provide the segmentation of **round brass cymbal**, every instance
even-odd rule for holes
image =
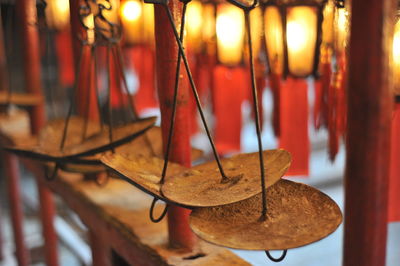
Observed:
[[[123,179],[147,193],[148,193],[164,201],[171,202],[161,195],[160,190],[161,185],[160,183],[164,160],[157,157],[152,157],[134,154],[132,153],[108,153],[101,157],[101,162]],[[169,161],[168,166],[166,180],[172,175],[175,175],[187,169],[183,166]]]
[[[318,241],[335,231],[342,221],[342,214],[336,203],[325,194],[314,188],[303,184],[282,179],[267,189],[267,217],[265,221],[261,219],[262,202],[261,193],[247,200],[227,205],[215,207],[194,209],[190,217],[190,225],[193,231],[201,238],[209,242],[234,249],[257,250],[282,250],[299,247]]]
[[[261,188],[260,167],[258,153],[249,153],[247,154],[241,154],[228,158],[222,159],[221,161],[225,173],[229,179],[227,182],[223,182],[216,162],[210,162],[196,166],[166,180],[161,189],[163,195],[172,201],[188,207],[205,207],[218,206],[232,203],[247,199],[261,192]],[[264,151],[265,183],[266,188],[272,185],[282,177],[290,165],[291,161],[291,156],[289,152],[280,149],[278,150],[270,150]]]
[[[109,137],[109,133],[107,129],[103,129],[102,131],[87,138],[82,143],[75,143],[75,138],[71,136],[71,139],[74,139],[73,144],[67,146],[61,151],[58,144],[57,146],[51,145],[46,145],[24,146],[24,145],[13,147],[7,147],[6,149],[18,155],[40,160],[63,163],[77,161],[77,158],[84,157],[107,151],[118,146],[130,141],[139,136],[152,127],[156,121],[156,117],[148,117],[150,118],[141,119],[124,126],[113,128],[113,140],[110,144]],[[82,129],[79,134],[82,135]]]

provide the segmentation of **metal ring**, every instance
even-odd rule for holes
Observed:
[[[166,204],[164,209],[162,213],[159,218],[154,218],[154,213],[153,215],[155,205],[158,200],[159,199],[154,197],[150,207],[149,214],[150,219],[153,223],[157,223],[161,221],[165,216],[167,213],[168,209],[168,205]]]
[[[52,181],[56,178],[59,167],[59,164],[56,164],[51,174],[52,175],[49,175],[49,171],[47,167],[45,166],[44,176],[47,181]]]
[[[267,256],[271,261],[275,262],[279,262],[283,261],[287,254],[287,250],[283,250],[283,251],[282,255],[278,258],[271,257],[273,256],[269,253],[270,252],[266,250],[265,252]]]

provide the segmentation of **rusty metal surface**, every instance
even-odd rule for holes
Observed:
[[[267,198],[268,208],[266,221],[261,221],[261,194],[246,200],[229,205],[207,208],[198,208],[192,211],[190,222],[191,228],[198,236],[207,241],[215,244],[236,249],[257,250],[280,250],[300,247],[320,240],[335,231],[342,221],[342,214],[336,203],[326,195],[314,188],[303,184],[282,179],[267,189]]]
[[[113,171],[120,177],[131,184],[132,184],[145,192],[165,201],[169,201],[161,195],[160,186],[161,175],[164,163],[164,160],[157,157],[144,156],[139,154],[127,153],[109,153],[102,156],[101,161],[109,168]],[[166,179],[168,179],[171,175],[175,175],[187,169],[187,168],[178,164],[169,161]]]
[[[113,129],[113,137],[114,139],[112,143],[109,142],[108,130],[104,129],[99,133],[95,134],[83,142],[79,143],[81,139],[82,131],[80,130],[79,134],[68,137],[66,146],[62,152],[57,144],[61,142],[57,138],[53,143],[48,135],[49,131],[44,134],[47,137],[40,136],[39,139],[44,139],[38,143],[48,140],[47,145],[24,146],[24,143],[14,147],[7,147],[8,150],[22,156],[29,157],[34,159],[64,163],[69,161],[74,162],[79,162],[79,157],[83,157],[106,151],[130,141],[139,136],[154,125],[156,118],[151,116],[150,118],[142,119],[124,126],[118,127]],[[62,128],[53,128],[55,136],[57,135]]]
[[[162,187],[162,194],[170,200],[185,206],[196,207],[203,207],[216,206],[233,203],[242,200],[247,199],[261,192],[260,167],[258,153],[249,153],[234,156],[230,158],[226,158],[221,160],[225,173],[230,180],[227,182],[221,182],[222,179],[215,161],[210,162],[196,166],[172,178],[168,179]],[[291,162],[291,156],[289,152],[280,149],[278,150],[267,150],[263,152],[265,165],[265,187],[271,186],[281,178],[289,167]]]

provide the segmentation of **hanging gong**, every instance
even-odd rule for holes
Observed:
[[[83,142],[77,143],[79,139],[82,140],[82,127],[79,134],[72,137],[67,137],[72,144],[70,145],[65,145],[65,149],[61,150],[59,145],[53,145],[61,142],[57,140],[53,143],[43,143],[42,145],[28,146],[29,147],[22,145],[14,147],[7,147],[6,149],[18,155],[40,160],[64,163],[69,162],[79,163],[81,157],[88,156],[107,151],[134,139],[142,134],[152,127],[156,121],[156,117],[148,117],[150,118],[140,119],[132,123],[123,126],[117,127],[112,130],[113,140],[114,141],[110,142],[109,131],[106,127],[102,131],[87,138]],[[56,132],[58,128],[51,128]],[[62,132],[63,127],[58,129]],[[46,132],[51,134],[50,129]]]
[[[164,201],[171,202],[161,195],[160,190],[161,185],[160,182],[164,164],[164,160],[157,157],[151,157],[147,156],[123,153],[108,153],[101,157],[102,164],[104,164],[124,180],[137,187],[143,191],[151,195]],[[183,166],[169,161],[166,180],[172,176],[177,174],[187,169]]]
[[[335,231],[342,221],[342,214],[336,203],[329,197],[315,188],[303,184],[282,179],[267,189],[267,216],[265,221],[261,219],[262,201],[260,194],[246,200],[227,205],[215,207],[194,209],[190,217],[190,225],[193,231],[201,238],[211,243],[231,248],[250,250],[284,250],[303,246],[320,240]]]
[[[204,207],[217,206],[232,203],[249,198],[261,192],[260,179],[260,166],[258,153],[250,153],[246,154],[241,154],[221,160],[226,176],[229,178],[227,182],[223,182],[219,170],[215,161],[206,163],[196,166],[169,179],[164,183],[161,190],[163,195],[167,198],[182,205],[193,207]],[[279,180],[284,174],[290,165],[291,161],[291,157],[290,153],[282,149],[277,150],[267,150],[263,152],[265,160],[265,187],[269,187]]]

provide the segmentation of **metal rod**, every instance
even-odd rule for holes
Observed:
[[[246,29],[248,38],[249,58],[251,76],[251,80],[253,100],[254,104],[253,105],[254,109],[256,129],[257,137],[259,158],[260,168],[261,181],[262,197],[262,219],[266,220],[267,208],[267,204],[265,182],[265,173],[263,153],[263,149],[261,135],[260,118],[258,106],[257,86],[256,84],[253,54],[251,33],[250,14],[249,16],[250,10],[244,10]]]
[[[169,9],[167,4],[162,4],[166,11],[177,43],[178,44],[179,52],[182,53],[182,57],[185,67],[189,80],[199,113],[206,132],[208,138],[211,145],[215,160],[216,160],[222,178],[221,182],[227,182],[229,179],[225,174],[218,154],[213,140],[204,115],[201,104],[199,96],[192,76],[187,58],[185,54],[183,46],[181,41],[180,41],[178,33],[170,10]]]

